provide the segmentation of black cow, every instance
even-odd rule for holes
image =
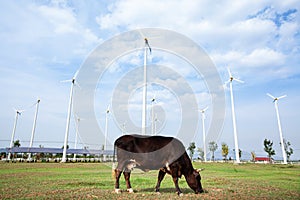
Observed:
[[[198,170],[194,169],[190,160],[185,150],[184,146],[179,140],[172,137],[153,136],[129,135],[125,135],[118,138],[114,143],[114,147],[117,152],[118,165],[114,171],[116,179],[115,186],[115,192],[120,192],[119,185],[119,179],[123,171],[126,182],[128,192],[133,192],[130,182],[130,174],[134,167],[136,167],[144,171],[155,170],[159,170],[157,184],[155,188],[155,192],[159,192],[160,184],[166,173],[172,176],[176,189],[177,195],[183,195],[178,185],[178,178],[180,178],[183,174],[189,186],[195,193],[202,193],[203,191],[201,183],[201,177]]]

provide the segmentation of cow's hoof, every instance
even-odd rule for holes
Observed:
[[[133,189],[131,188],[130,188],[126,190],[130,193],[134,193]]]
[[[162,195],[161,194],[159,191],[155,193],[158,195]]]
[[[115,193],[120,194],[121,193],[121,189],[115,189]]]
[[[183,193],[179,193],[178,195],[179,197],[183,197]]]

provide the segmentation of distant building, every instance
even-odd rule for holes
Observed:
[[[271,159],[268,157],[255,157],[255,162],[269,163],[273,163],[273,159],[271,157]]]

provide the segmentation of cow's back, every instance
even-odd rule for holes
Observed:
[[[165,167],[166,163],[172,164],[171,163],[177,160],[185,154],[186,154],[184,146],[178,139],[172,137],[156,136],[127,135],[119,137],[115,142],[115,148],[116,146],[118,160],[127,160],[134,159],[139,163],[144,166],[145,169],[156,169],[161,167]]]

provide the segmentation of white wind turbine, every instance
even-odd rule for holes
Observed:
[[[207,161],[206,152],[206,138],[205,123],[205,118],[206,120],[205,111],[209,108],[207,107],[205,108],[201,110],[200,110],[202,118],[202,128],[203,132],[202,130],[203,134],[203,147],[204,155],[204,159],[205,163]]]
[[[36,126],[37,117],[39,108],[40,99],[38,98],[37,102],[36,103],[36,110],[35,112],[33,125],[31,137],[29,148],[32,148],[34,137]],[[31,153],[29,153],[28,158],[29,162],[31,159]]]
[[[66,156],[67,154],[68,137],[69,133],[69,128],[71,115],[73,103],[73,91],[75,83],[78,73],[78,71],[77,71],[71,80],[63,81],[64,82],[71,82],[71,87],[69,100],[68,111],[66,126],[65,136],[64,143],[63,154],[61,162],[66,162],[67,160]]]
[[[268,93],[266,94],[273,99],[274,104],[276,112],[278,125],[280,137],[281,146],[283,158],[283,164],[287,164],[287,156],[285,151],[284,148],[283,138],[281,126],[279,114],[278,104],[278,100],[283,98],[287,96],[288,95],[284,95],[279,97],[275,97],[272,95]]]
[[[110,105],[108,105],[108,106],[105,113],[105,137],[104,146],[103,150],[106,151],[107,149],[107,145],[108,129],[108,119],[110,112]],[[106,154],[104,154],[104,158],[103,156],[104,161],[106,161]]]
[[[147,61],[148,49],[151,54],[151,48],[149,44],[148,39],[143,35],[141,31],[139,31],[141,35],[144,39],[145,43],[144,48],[144,67],[143,72],[144,70],[143,88],[143,97],[142,114],[142,135],[146,135],[146,124],[147,100]]]
[[[13,148],[14,143],[12,142],[14,142],[14,138],[16,130],[17,123],[18,119],[18,116],[22,114],[21,113],[25,110],[20,110],[14,109],[16,113],[15,118],[13,129],[10,143],[10,148]],[[11,152],[9,152],[7,159],[10,160],[11,154]]]
[[[234,105],[233,92],[232,86],[232,82],[235,81],[242,83],[244,83],[244,82],[240,80],[233,77],[229,69],[229,68],[227,69],[229,74],[229,79],[226,83],[226,84],[229,83],[230,89],[231,102],[232,114],[233,128],[234,134],[235,150],[236,163],[240,163],[239,152],[238,139],[237,134],[236,121]]]

